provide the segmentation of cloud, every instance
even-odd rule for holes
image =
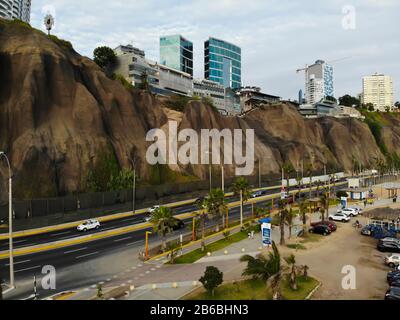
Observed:
[[[397,0],[332,0],[328,1],[250,0],[117,0],[100,2],[96,0],[35,0],[32,4],[32,23],[35,27],[43,29],[43,8],[49,5],[55,8],[56,22],[54,33],[72,42],[77,51],[90,57],[94,48],[99,45],[115,46],[130,43],[145,50],[148,57],[154,60],[159,60],[159,36],[170,34],[181,34],[194,42],[195,68],[195,76],[202,77],[204,72],[203,61],[204,41],[210,36],[225,39],[242,47],[243,70],[242,70],[244,85],[256,85],[262,87],[266,92],[279,95],[285,98],[297,98],[297,92],[304,87],[304,79],[302,75],[296,74],[295,70],[318,59],[330,60],[351,57],[335,63],[336,91],[337,96],[347,93],[354,94],[361,92],[361,80],[362,76],[378,72],[386,73],[394,77],[396,98],[400,101],[400,89],[396,79],[400,79],[399,46],[398,41],[400,33],[397,23],[400,4]],[[355,10],[356,26],[355,30],[345,30],[342,26],[343,15],[342,10],[344,5],[353,5]]]

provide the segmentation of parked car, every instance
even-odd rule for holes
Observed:
[[[329,216],[329,220],[331,221],[348,222],[352,219],[351,218],[345,214],[343,213],[335,213],[337,214],[333,214]]]
[[[389,243],[394,243],[400,245],[400,239],[388,237],[384,238],[378,241],[382,242]]]
[[[316,222],[311,224],[312,228],[313,227],[320,225],[324,225],[328,227],[331,231],[332,232],[338,231],[337,230],[337,226],[334,222],[330,221],[319,221],[321,222]]]
[[[356,210],[358,214],[362,214],[363,213],[363,209],[359,207],[353,207],[349,209],[352,209]]]
[[[77,230],[81,232],[86,232],[90,230],[97,229],[101,228],[100,227],[100,223],[99,221],[95,219],[90,219],[92,220],[87,220],[87,221],[81,224],[77,227]]]
[[[311,233],[318,234],[326,236],[331,234],[332,232],[328,226],[324,225],[318,225],[314,227],[313,227],[308,231]]]
[[[385,264],[392,268],[396,268],[395,267],[400,265],[400,255],[398,254],[392,254],[390,255],[385,257]]]
[[[398,287],[391,287],[387,292],[385,297],[385,301],[386,300],[400,301],[400,288]]]
[[[387,280],[389,284],[389,285],[393,282],[399,280],[400,280],[400,271],[398,270],[393,271],[389,272],[387,276]]]
[[[379,242],[377,248],[380,252],[385,252],[400,253],[400,245],[394,243],[384,242]]]
[[[258,191],[257,191],[253,193],[252,193],[251,197],[254,198],[262,197],[263,196],[267,195],[267,191],[265,190],[260,190]]]
[[[370,225],[366,225],[368,226],[363,227],[362,231],[361,229],[361,234],[365,236],[372,236],[373,234],[373,232],[374,226]]]
[[[390,283],[390,287],[395,287],[400,288],[400,279],[398,279],[394,280],[394,281]]]
[[[345,214],[350,217],[354,217],[359,215],[357,214],[359,214],[357,210],[353,208],[343,208],[345,209],[341,209],[336,212],[339,213]]]

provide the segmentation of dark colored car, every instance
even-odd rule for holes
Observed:
[[[200,197],[196,199],[194,203],[195,203],[195,205],[199,206],[203,203],[206,198],[204,197]]]
[[[334,222],[328,221],[319,221],[321,222],[316,222],[311,224],[312,228],[313,227],[320,225],[324,225],[328,227],[331,231],[332,232],[333,232],[337,231],[337,226]]]
[[[377,249],[381,252],[387,252],[396,253],[400,253],[400,245],[395,243],[383,242],[379,242]]]
[[[391,287],[395,287],[400,288],[400,279],[397,279],[392,282],[390,284]]]
[[[176,224],[173,228],[174,231],[176,231],[184,228],[185,227],[185,223],[182,220],[178,219],[175,218],[176,222]]]
[[[400,271],[391,271],[393,272],[389,272],[387,276],[387,280],[389,284],[390,284],[395,281],[400,281]]]
[[[313,233],[322,235],[326,236],[331,234],[332,232],[328,226],[324,225],[317,225],[309,230],[310,233]]]
[[[369,225],[365,226],[361,231],[361,234],[365,236],[372,236],[373,234],[373,226]]]
[[[391,287],[387,292],[385,298],[385,300],[400,301],[400,288],[398,287]]]

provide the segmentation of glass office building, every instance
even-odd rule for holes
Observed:
[[[239,88],[242,86],[241,75],[241,48],[225,41],[213,38],[209,38],[205,43],[205,79],[220,83],[226,88]]]
[[[184,72],[189,74],[193,77],[193,43],[184,38],[180,35],[174,35],[170,36],[160,37],[160,63],[170,68]]]

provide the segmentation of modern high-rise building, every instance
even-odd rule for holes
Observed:
[[[374,105],[375,110],[383,111],[383,112],[387,110],[387,108],[392,108],[394,104],[394,98],[393,79],[389,76],[377,73],[371,76],[367,76],[363,78],[363,84],[362,103],[366,104],[370,103]]]
[[[228,42],[214,38],[209,38],[205,43],[205,79],[219,83],[226,88],[239,88],[242,86],[241,75],[241,48]]]
[[[0,0],[0,16],[1,18],[10,19],[18,19],[28,23],[30,22],[31,0]]]
[[[318,60],[312,65],[306,68],[306,99],[308,104],[314,104],[319,102],[329,96],[334,98],[334,72],[333,67],[322,60]]]
[[[170,36],[165,36],[160,38],[160,63],[170,68],[189,74],[193,77],[193,43],[189,41],[180,35],[174,35]]]

